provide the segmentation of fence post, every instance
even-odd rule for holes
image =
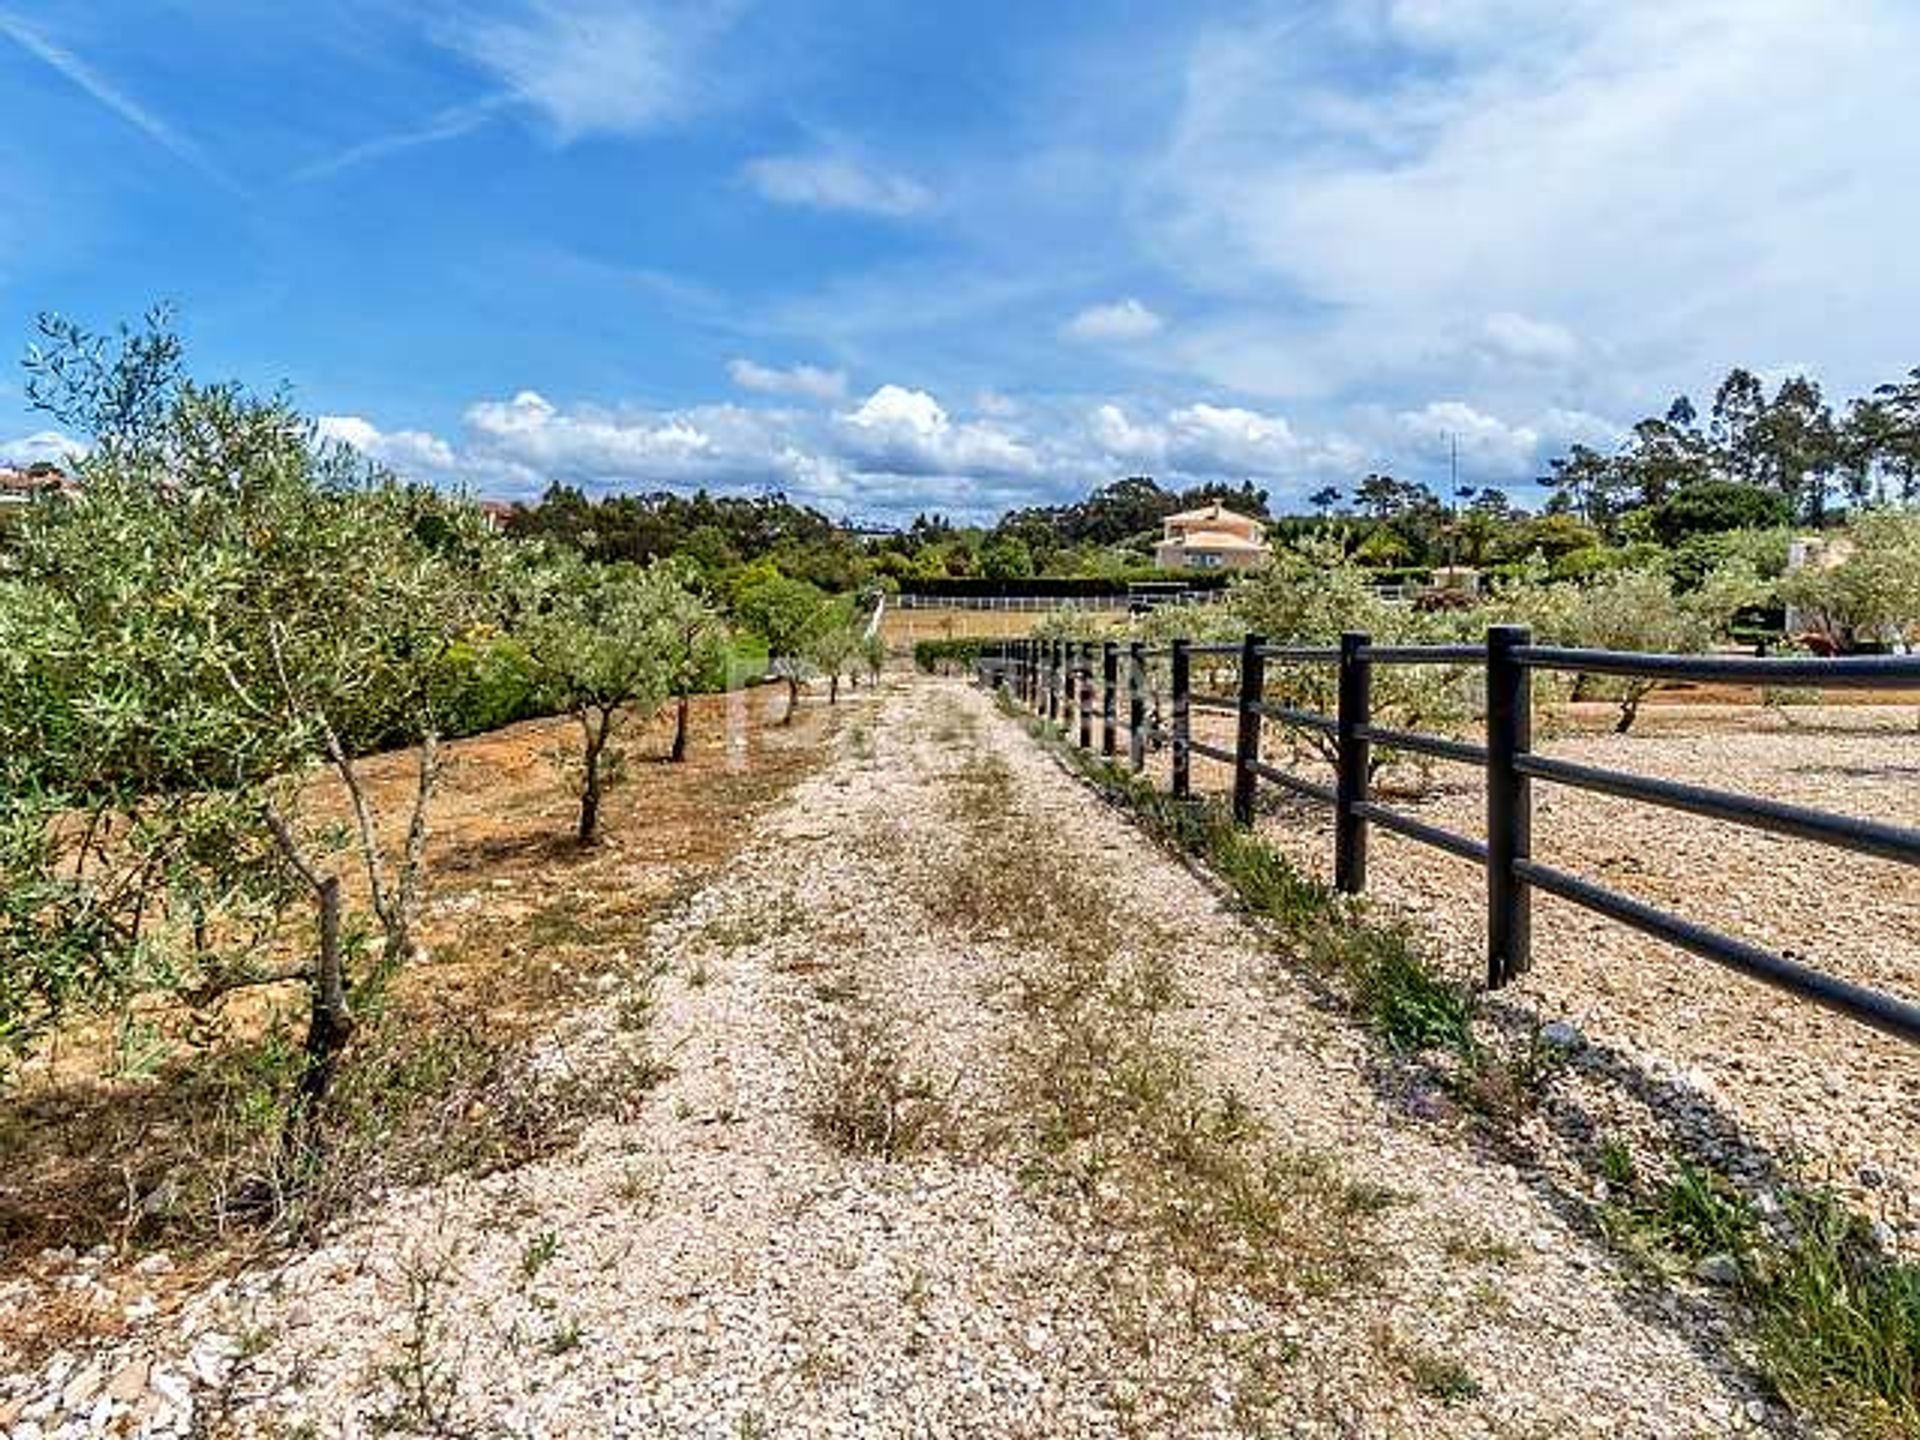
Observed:
[[[1190,668],[1189,641],[1184,638],[1172,640],[1170,665],[1171,715],[1171,793],[1177,800],[1190,797]]]
[[[1345,894],[1362,894],[1366,885],[1368,825],[1354,808],[1369,798],[1370,743],[1356,732],[1371,721],[1371,661],[1362,653],[1370,641],[1367,633],[1346,632],[1340,638],[1336,737],[1337,747],[1335,858],[1336,889]]]
[[[1489,628],[1486,677],[1488,965],[1488,988],[1498,988],[1527,970],[1530,964],[1530,886],[1514,872],[1515,862],[1530,858],[1531,818],[1530,779],[1516,770],[1515,759],[1531,749],[1531,673],[1511,653],[1531,640],[1526,626],[1496,626]]]
[[[1077,690],[1078,724],[1078,744],[1082,750],[1091,749],[1093,705],[1092,680],[1090,648],[1087,642],[1080,642],[1075,647],[1077,660],[1075,677]]]
[[[1137,773],[1144,769],[1146,748],[1146,666],[1143,642],[1135,641],[1129,645],[1128,656],[1129,727],[1128,732],[1130,769]]]
[[[1115,641],[1105,641],[1102,648],[1102,711],[1103,729],[1101,753],[1108,758],[1116,753],[1118,647]]]
[[[1047,718],[1051,723],[1059,719],[1060,691],[1060,642],[1056,640],[1047,643],[1047,671],[1048,679],[1046,705]]]
[[[1235,822],[1243,826],[1251,826],[1254,815],[1254,803],[1258,777],[1253,767],[1259,760],[1262,718],[1253,707],[1260,703],[1264,694],[1264,656],[1260,653],[1265,637],[1251,632],[1243,638],[1240,661],[1240,688],[1237,708],[1238,724],[1233,782],[1232,806]]]

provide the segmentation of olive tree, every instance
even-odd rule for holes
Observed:
[[[647,578],[656,602],[655,640],[665,672],[667,692],[675,701],[675,724],[667,758],[675,764],[685,759],[689,737],[690,697],[713,678],[727,679],[724,673],[728,654],[726,626],[717,611],[700,592],[697,567],[677,559],[657,562]]]
[[[775,671],[787,685],[788,704],[782,723],[791,723],[797,711],[800,685],[812,670],[812,647],[835,622],[835,601],[813,584],[775,574],[746,587],[735,599],[735,613],[743,623],[766,641]]]
[[[687,587],[680,571],[669,562],[656,562],[643,571],[626,565],[604,566],[553,556],[532,568],[516,629],[551,704],[577,721],[581,732],[578,779],[580,805],[575,836],[583,846],[597,841],[605,789],[617,776],[622,755],[615,742],[623,724],[644,723],[690,683],[687,630],[701,625],[698,600]]]
[[[0,598],[0,750],[7,758],[0,822],[6,980],[0,983],[0,1036],[19,1049],[68,1014],[162,987],[199,1002],[258,983],[304,983],[312,1000],[300,1094],[303,1114],[324,1094],[353,1026],[354,992],[409,956],[424,871],[427,816],[438,772],[436,713],[447,700],[444,655],[488,605],[492,543],[471,508],[399,483],[322,444],[286,402],[180,379],[177,347],[149,332],[111,347],[73,327],[42,326],[54,349],[30,355],[31,395],[66,422],[94,430],[94,449],[79,463],[80,501],[37,508],[16,532],[11,578]],[[416,771],[398,864],[389,861],[358,758],[374,745],[399,741],[414,748]],[[363,977],[347,973],[340,856],[362,868],[384,941],[380,965]],[[277,946],[283,915],[304,896],[317,933],[312,950],[289,957]],[[342,783],[353,819],[343,832],[316,802],[314,771],[325,768]]]
[[[1281,552],[1268,568],[1233,586],[1227,605],[1228,622],[1238,630],[1258,631],[1271,644],[1320,648],[1335,646],[1345,631],[1366,632],[1376,643],[1404,645],[1453,643],[1475,633],[1475,619],[1467,612],[1427,612],[1387,602],[1371,584],[1366,572],[1346,557],[1337,541],[1308,540],[1300,549]],[[1380,666],[1373,673],[1372,702],[1375,724],[1408,730],[1455,731],[1471,718],[1470,666]],[[1267,690],[1289,706],[1329,715],[1337,709],[1338,670],[1332,665],[1268,662]],[[1320,731],[1287,728],[1289,746],[1333,765],[1338,760],[1333,737]],[[1423,759],[1376,746],[1370,765],[1375,773],[1394,765],[1410,766],[1422,776],[1427,768]]]
[[[806,647],[806,659],[815,670],[829,678],[829,705],[836,705],[841,677],[855,672],[861,656],[862,633],[848,601],[830,601],[816,632]]]
[[[1787,603],[1817,619],[1838,648],[1852,648],[1863,641],[1910,642],[1920,638],[1920,513],[1884,509],[1864,512],[1846,529],[1837,562],[1826,566],[1808,566],[1785,575],[1778,588]]]
[[[1769,588],[1746,560],[1731,560],[1707,572],[1694,587],[1679,591],[1667,570],[1627,569],[1605,573],[1589,581],[1510,585],[1498,591],[1491,612],[1494,618],[1529,624],[1539,642],[1583,648],[1650,653],[1700,653],[1726,638],[1737,612],[1764,599]],[[1615,733],[1626,734],[1635,723],[1642,703],[1659,683],[1649,678],[1581,676],[1572,691],[1575,699],[1607,698],[1619,703]]]

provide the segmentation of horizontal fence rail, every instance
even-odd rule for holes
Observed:
[[[1531,897],[1536,890],[1911,1042],[1920,1043],[1920,1005],[1852,982],[1532,859],[1533,781],[1596,793],[1907,865],[1920,866],[1920,828],[1553,758],[1532,752],[1532,675],[1538,670],[1697,683],[1920,691],[1920,655],[1818,659],[1643,654],[1534,645],[1524,626],[1491,628],[1483,645],[1375,646],[1365,634],[1346,634],[1337,648],[1271,645],[1254,633],[1235,643],[1175,641],[1161,646],[1033,640],[1005,642],[981,658],[980,676],[1071,734],[1077,717],[1079,746],[1112,757],[1124,732],[1130,768],[1143,770],[1148,749],[1168,748],[1173,796],[1191,799],[1191,764],[1196,756],[1231,768],[1234,819],[1250,826],[1258,787],[1263,782],[1333,810],[1336,888],[1351,895],[1365,891],[1369,831],[1376,827],[1478,865],[1486,872],[1487,984],[1497,989],[1531,967]],[[1474,667],[1485,687],[1485,734],[1480,742],[1373,724],[1372,675],[1381,664]],[[1376,802],[1369,784],[1374,746],[1479,768],[1486,779],[1486,839],[1458,834]],[[1330,738],[1336,779],[1330,786],[1278,767],[1260,754],[1265,721]],[[1329,715],[1266,699],[1268,667],[1329,667],[1337,672],[1337,713]],[[1191,686],[1195,658],[1214,669],[1229,660],[1238,674],[1237,695],[1198,693]],[[1190,719],[1195,710],[1235,716],[1232,747],[1194,738]],[[1163,660],[1168,684],[1164,707],[1152,673]]]

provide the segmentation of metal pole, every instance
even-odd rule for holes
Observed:
[[[1189,640],[1183,638],[1173,640],[1171,650],[1171,789],[1176,800],[1190,797],[1190,669]]]
[[[1356,732],[1371,721],[1371,663],[1362,653],[1370,638],[1362,632],[1346,632],[1340,640],[1336,741],[1337,753],[1335,847],[1336,888],[1346,894],[1360,894],[1366,887],[1368,828],[1364,818],[1355,809],[1369,797],[1370,744]]]
[[[1118,645],[1113,641],[1105,641],[1102,650],[1102,710],[1103,728],[1101,754],[1108,757],[1114,756],[1116,749]]]
[[[1146,668],[1143,642],[1135,641],[1129,647],[1129,767],[1137,773],[1144,769],[1146,745]]]
[[[1261,653],[1263,636],[1249,632],[1244,638],[1240,658],[1240,687],[1237,710],[1238,725],[1233,783],[1232,805],[1235,822],[1243,826],[1252,825],[1258,777],[1253,767],[1259,761],[1262,721],[1254,706],[1260,703],[1264,693],[1264,658]]]
[[[1088,750],[1092,748],[1093,689],[1090,646],[1085,642],[1080,642],[1076,647],[1077,662],[1076,673],[1078,697],[1078,742],[1081,749]]]
[[[1056,640],[1047,644],[1047,681],[1046,712],[1049,722],[1058,721],[1060,698],[1060,642]]]
[[[1528,970],[1530,963],[1530,885],[1516,872],[1516,863],[1530,859],[1531,817],[1530,780],[1515,767],[1515,760],[1531,749],[1530,671],[1513,656],[1514,648],[1529,644],[1530,632],[1525,626],[1494,626],[1488,631],[1486,676],[1488,968],[1488,986],[1495,989]]]

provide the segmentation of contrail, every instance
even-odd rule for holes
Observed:
[[[431,117],[418,128],[378,137],[347,147],[334,155],[296,170],[291,177],[296,182],[316,180],[391,154],[452,139],[476,129],[513,99],[510,95],[494,95],[475,102],[446,109]]]
[[[107,109],[111,110],[171,153],[229,189],[238,190],[239,186],[195,144],[101,76],[72,52],[52,42],[13,15],[0,10],[0,35],[6,36]]]

